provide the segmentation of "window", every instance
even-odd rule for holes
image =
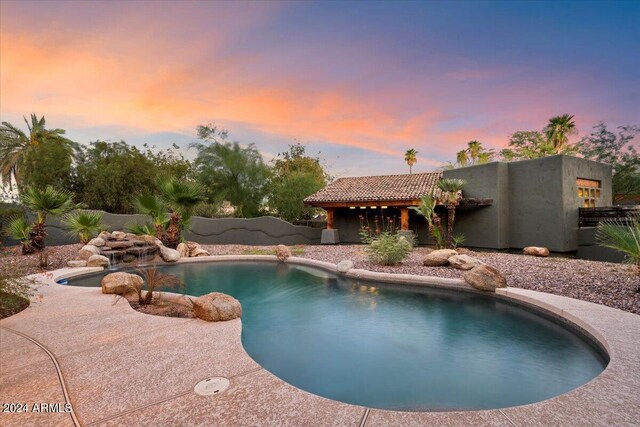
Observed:
[[[596,207],[597,203],[599,205],[599,200],[601,196],[601,181],[581,178],[577,178],[576,181],[577,189],[577,193],[579,200],[579,205],[586,208],[591,207]]]

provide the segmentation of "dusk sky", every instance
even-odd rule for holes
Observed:
[[[498,151],[507,144],[508,135],[518,130],[540,130],[551,116],[567,113],[574,114],[581,136],[600,120],[614,126],[640,123],[640,1],[461,2],[154,2],[150,1],[36,2],[2,0],[0,10],[0,119],[24,127],[22,116],[32,112],[46,116],[49,126],[67,129],[69,137],[83,144],[98,139],[164,146],[176,142],[190,159],[195,155],[185,147],[195,139],[195,125],[213,122],[229,130],[231,139],[256,144],[267,160],[297,139],[322,156],[334,176],[408,173],[402,154],[411,147],[419,152],[414,171],[431,171],[450,159],[473,138]]]

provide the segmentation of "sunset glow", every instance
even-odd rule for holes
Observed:
[[[184,147],[195,138],[195,125],[213,122],[230,130],[232,138],[245,143],[254,142],[266,156],[283,151],[296,139],[323,155],[333,172],[340,175],[406,172],[402,152],[413,147],[420,153],[414,171],[428,171],[449,160],[472,138],[493,149],[505,147],[508,135],[518,130],[539,130],[551,115],[573,113],[582,135],[601,119],[611,125],[638,124],[640,83],[638,46],[640,3],[617,1],[617,7],[605,7],[607,3],[579,2],[502,3],[498,2],[336,3],[282,2],[20,2],[1,1],[0,42],[0,118],[20,126],[23,114],[45,115],[50,126],[63,128],[78,142],[106,139],[165,146],[173,141]]]

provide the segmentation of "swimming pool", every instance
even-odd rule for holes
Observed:
[[[228,293],[241,301],[243,308],[242,342],[249,355],[266,369],[290,384],[320,396],[368,407],[401,410],[468,410],[506,407],[536,402],[564,393],[589,381],[604,370],[607,358],[580,334],[552,319],[501,299],[488,295],[430,288],[388,286],[354,281],[310,267],[262,262],[182,264],[162,267],[165,271],[180,276],[186,283],[185,293],[196,296],[215,291]],[[70,285],[98,286],[102,274],[70,279]]]

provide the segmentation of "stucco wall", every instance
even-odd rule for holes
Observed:
[[[454,232],[464,234],[466,238],[465,245],[475,247],[500,249],[509,248],[509,212],[508,167],[506,163],[495,162],[491,163],[444,171],[443,178],[465,179],[466,183],[463,190],[464,197],[473,198],[488,198],[493,199],[493,205],[484,207],[462,207],[457,209],[454,224]]]
[[[455,220],[455,231],[466,234],[468,246],[499,249],[520,248],[527,246],[544,246],[555,252],[569,252],[578,250],[578,211],[581,201],[578,197],[576,179],[581,178],[601,181],[601,197],[598,203],[601,207],[611,205],[611,166],[571,156],[552,156],[544,158],[507,163],[497,162],[445,171],[444,178],[461,178],[467,181],[463,191],[464,197],[493,198],[493,205],[489,207],[459,209]]]
[[[303,226],[296,226],[280,219],[272,217],[262,217],[247,219],[232,218],[214,219],[193,217],[191,228],[184,233],[186,239],[206,244],[231,244],[262,245],[285,244],[289,245],[300,244],[320,244],[321,229]],[[52,246],[79,242],[70,236],[69,236],[56,217],[50,217],[47,221],[47,227],[48,235],[46,239],[47,244]],[[103,222],[108,225],[110,230],[122,230],[129,226],[137,223],[141,224],[147,221],[148,217],[141,215],[120,215],[104,213]],[[10,245],[18,243],[11,240],[4,240],[3,244]]]

